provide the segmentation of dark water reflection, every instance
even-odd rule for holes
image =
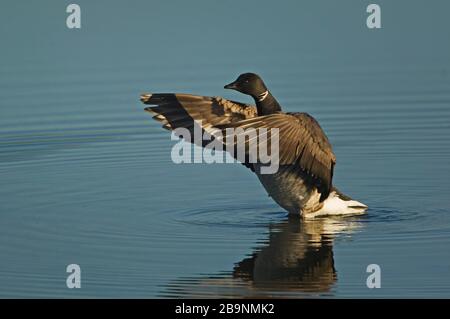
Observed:
[[[335,237],[341,234],[350,235],[352,231],[359,229],[363,226],[355,218],[303,220],[295,217],[288,217],[287,219],[270,225],[267,239],[246,258],[235,264],[232,272],[202,277],[183,278],[170,283],[165,289],[163,296],[174,297],[218,297],[223,296],[235,298],[246,297],[252,298],[274,296],[315,296],[320,295],[333,296],[333,287],[337,280],[337,273],[335,267],[333,252],[333,242]]]

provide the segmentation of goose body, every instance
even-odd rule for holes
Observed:
[[[321,195],[313,184],[309,183],[307,174],[300,172],[294,172],[291,166],[281,166],[275,174],[260,174],[255,172],[270,197],[280,206],[291,214],[298,214],[304,217],[312,217],[334,215],[345,215],[350,214],[355,215],[365,213],[367,206],[344,195],[340,191],[333,187],[330,193],[326,199],[322,201],[320,199]]]
[[[305,173],[293,171],[292,166],[284,165],[279,167],[278,172],[271,174],[262,174],[258,173],[258,169],[255,169],[255,172],[268,194],[275,202],[287,211],[298,214],[307,214],[311,212],[319,210],[322,206],[323,202],[320,202],[320,193],[317,192],[317,188],[312,184],[307,182],[307,177]]]
[[[154,119],[162,123],[164,128],[171,130],[182,128],[194,132],[196,128],[208,133],[213,137],[219,139],[218,132],[222,133],[226,141],[228,129],[251,129],[259,130],[277,128],[279,149],[278,170],[270,174],[263,174],[261,169],[264,164],[259,161],[251,162],[247,157],[241,162],[256,174],[269,195],[279,205],[291,214],[300,215],[304,217],[313,217],[321,215],[346,214],[357,214],[366,212],[367,206],[344,195],[332,185],[333,172],[336,159],[328,139],[317,121],[307,113],[283,113],[279,104],[268,90],[260,77],[252,73],[245,73],[240,75],[236,81],[225,86],[228,89],[233,89],[252,96],[256,102],[255,106],[229,100],[219,97],[209,97],[186,94],[161,93],[155,94],[146,93],[141,95],[141,101],[145,104],[154,105],[144,110],[154,114]],[[251,139],[246,140],[246,150],[250,149]],[[189,140],[189,142],[198,144],[198,141]],[[272,137],[268,136],[269,143]]]

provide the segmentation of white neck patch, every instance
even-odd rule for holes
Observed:
[[[263,101],[268,95],[269,93],[266,89],[266,91],[258,95],[257,98],[258,102],[259,102]]]

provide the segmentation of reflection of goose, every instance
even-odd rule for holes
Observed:
[[[311,294],[329,294],[337,278],[333,256],[333,240],[337,233],[344,232],[348,233],[359,226],[357,222],[329,219],[302,220],[298,218],[293,217],[281,222],[270,227],[268,240],[249,257],[236,264],[231,274],[220,275],[203,278],[187,278],[171,283],[167,291],[168,296],[207,297],[256,297],[279,296],[301,296]]]
[[[333,257],[331,234],[323,234],[323,225],[319,222],[309,222],[301,223],[298,218],[291,218],[287,221],[278,224],[270,231],[268,244],[258,250],[249,258],[245,259],[237,264],[233,273],[234,277],[250,281],[253,287],[267,288],[296,289],[316,291],[327,291],[332,285],[336,279]]]
[[[247,105],[217,97],[209,97],[184,94],[141,94],[141,101],[151,106],[144,109],[156,115],[153,118],[162,123],[164,128],[171,130],[189,142],[202,146],[208,145],[203,138],[203,131],[219,142],[219,150],[225,144],[228,151],[256,174],[268,193],[277,203],[291,214],[305,216],[313,214],[356,214],[365,212],[367,206],[344,195],[331,185],[336,158],[327,137],[317,121],[307,113],[283,113],[280,105],[259,76],[252,73],[240,74],[236,81],[225,86],[225,88],[239,91],[254,98],[256,106]],[[270,164],[277,167],[268,173],[264,173],[266,167],[260,153],[269,144],[278,146],[274,152],[278,155],[276,160],[270,158]],[[265,134],[273,129],[278,130],[278,134]],[[249,138],[250,131],[254,132],[256,137]],[[254,151],[259,148],[259,155]]]

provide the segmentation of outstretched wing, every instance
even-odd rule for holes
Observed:
[[[267,132],[272,128],[279,128],[278,135],[267,134],[267,144],[272,143],[271,139],[276,136],[279,140],[279,165],[296,165],[310,177],[313,179],[321,195],[321,201],[327,198],[332,187],[332,183],[333,171],[336,159],[328,139],[317,121],[312,117],[306,113],[277,113],[269,115],[257,117],[223,125],[218,126],[222,131],[225,139],[231,140],[235,143],[240,139],[235,137],[241,134],[246,134],[246,129],[253,128],[261,132],[261,128]],[[245,140],[247,144],[245,150],[248,151],[252,148],[248,144],[254,143],[255,139],[246,139],[245,136],[240,140]],[[240,128],[243,130],[234,130],[232,138],[231,135],[227,135],[227,128]]]
[[[224,99],[220,97],[210,97],[182,94],[164,93],[166,94],[141,94],[141,100],[144,104],[155,105],[144,109],[156,115],[152,117],[162,123],[164,128],[171,130],[179,128],[187,128],[191,133],[191,138],[194,138],[194,130],[196,126],[213,135],[219,130],[226,141],[231,141],[227,136],[227,128],[242,128],[244,133],[246,128],[262,129],[269,130],[273,128],[279,128],[279,165],[295,165],[311,178],[315,183],[321,195],[321,201],[327,198],[332,187],[333,170],[336,160],[330,144],[325,134],[316,120],[306,113],[280,113],[264,116],[257,116],[256,107],[249,105]],[[251,149],[249,143],[254,143],[255,141],[244,137],[246,151]],[[239,130],[234,130],[233,142],[239,140],[238,135]],[[246,162],[249,157],[246,153],[246,160],[243,164],[252,169],[254,165]],[[266,148],[270,143],[273,135],[268,134]],[[202,141],[202,146],[207,143]],[[255,139],[258,144],[259,139]],[[188,142],[196,142],[192,140]]]
[[[256,107],[242,103],[232,101],[219,97],[209,97],[186,94],[159,93],[157,94],[141,94],[141,100],[144,104],[155,105],[144,110],[155,114],[153,118],[162,123],[164,128],[171,130],[179,128],[185,128],[191,131],[193,137],[193,134],[195,125],[200,125],[202,129],[208,132],[213,128],[219,125],[224,125],[251,118],[257,116],[257,112]]]

